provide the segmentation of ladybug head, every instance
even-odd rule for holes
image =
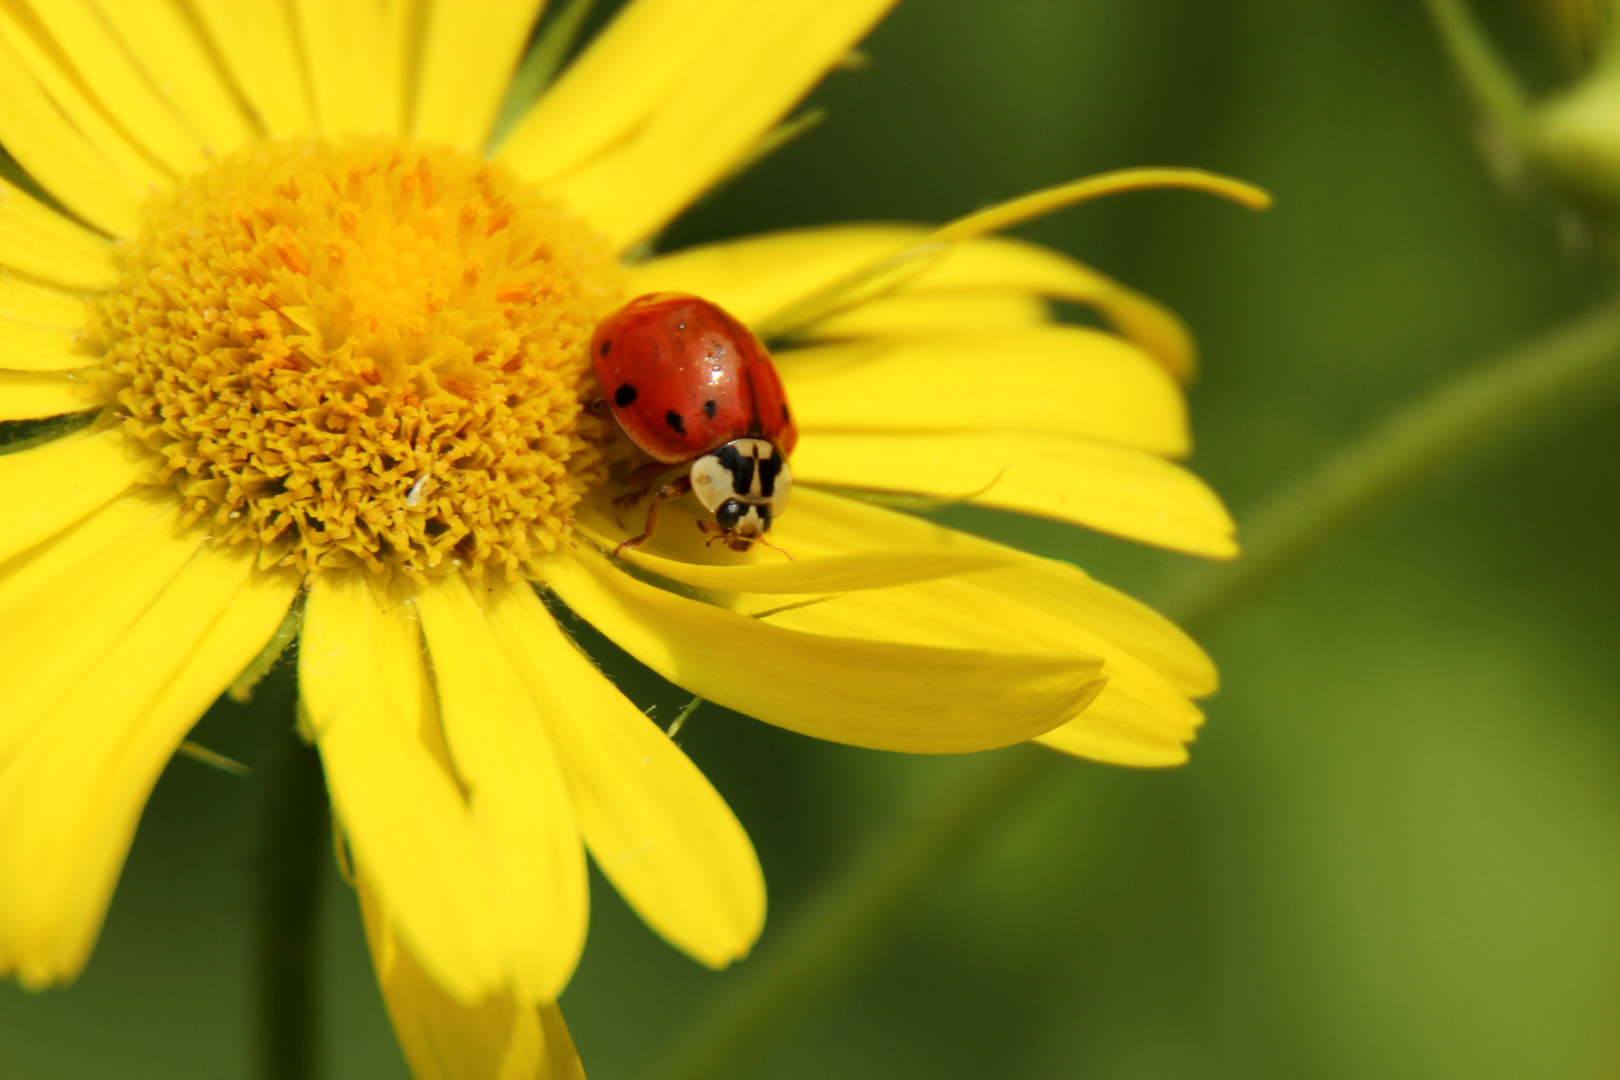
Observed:
[[[745,541],[756,540],[770,529],[773,520],[785,510],[791,488],[791,472],[783,454],[768,439],[740,438],[696,459],[691,466],[690,475],[693,490],[704,507],[715,514],[716,522],[727,535]]]

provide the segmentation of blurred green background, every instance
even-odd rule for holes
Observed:
[[[755,1078],[1434,1078],[1604,1080],[1620,1072],[1620,430],[1604,412],[1448,475],[1328,550],[1303,573],[1210,641],[1226,679],[1188,768],[1140,774],[1074,762],[1071,777],[947,869],[840,993],[751,1069]],[[1169,302],[1201,338],[1206,371],[1193,391],[1198,469],[1242,514],[1414,392],[1581,309],[1605,284],[1577,229],[1541,199],[1504,195],[1480,162],[1463,108],[1417,0],[911,0],[868,40],[869,69],[836,74],[815,95],[830,121],[697,207],[671,231],[666,247],[792,225],[872,218],[942,220],[990,201],[1087,173],[1136,164],[1204,165],[1267,185],[1279,206],[1262,217],[1186,193],[1144,193],[1068,211],[1023,230]],[[37,996],[0,985],[0,1078],[229,1078],[251,1073],[252,878],[264,786],[178,759],[157,787],[91,967],[72,989]],[[748,826],[768,875],[773,911],[759,955],[828,873],[939,782],[982,761],[911,759],[817,743],[705,706],[680,738]],[[725,981],[662,945],[597,878],[589,947],[563,1005],[593,1079],[631,1077],[647,1067]],[[405,1077],[370,972],[352,897],[329,865],[323,917],[325,1052],[332,1077]],[[1145,596],[1182,560],[1049,524],[955,510],[947,518],[1082,565]],[[261,767],[287,718],[285,672],[253,708],[216,705],[196,738]],[[1544,77],[1556,69],[1525,0],[1504,0],[1489,11],[1502,38]],[[591,639],[631,694],[667,718],[685,697]]]

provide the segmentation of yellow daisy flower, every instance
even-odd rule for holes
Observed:
[[[319,748],[391,1015],[419,1075],[480,1075],[521,1062],[578,1068],[554,1005],[581,952],[587,919],[584,849],[652,928],[702,962],[721,967],[749,950],[764,920],[764,883],[746,834],[700,771],[573,646],[533,582],[671,681],[722,705],[815,737],[909,752],[964,752],[1031,740],[1100,760],[1147,767],[1182,762],[1216,675],[1204,653],[1159,615],[1075,570],[836,493],[852,487],[916,493],[1039,514],[1203,556],[1232,555],[1231,522],[1214,494],[1171,460],[1189,450],[1181,390],[1192,353],[1179,323],[1156,305],[1059,254],[985,233],[1090,190],[1041,195],[937,231],[891,224],[800,230],[627,262],[679,210],[748,158],[797,99],[879,18],[893,0],[635,0],[485,158],[508,78],[538,16],[539,0],[480,3],[275,0],[38,1],[0,8],[0,143],[45,195],[0,182],[0,421],[83,416],[6,447],[0,464],[0,969],[37,988],[74,977],[87,960],[147,794],[197,716],[301,614],[298,667],[306,732]],[[608,474],[625,445],[610,419],[584,408],[595,392],[584,348],[597,321],[631,296],[669,288],[701,294],[770,336],[803,436],[792,465],[802,485],[772,538],[793,554],[711,552],[678,506],[646,548],[611,554],[627,531]],[[1047,297],[1094,304],[1118,333],[1052,324]],[[1159,174],[1131,182],[1221,183]]]

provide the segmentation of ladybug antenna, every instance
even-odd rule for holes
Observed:
[[[790,562],[796,562],[796,559],[785,549],[778,546],[762,537],[755,539],[755,542],[776,551],[780,553]]]

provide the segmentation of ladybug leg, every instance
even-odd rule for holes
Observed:
[[[683,474],[662,488],[649,505],[643,531],[640,535],[623,540],[614,548],[614,555],[618,555],[625,549],[639,546],[651,538],[655,529],[659,506],[663,502],[682,497],[691,490],[690,476]]]
[[[626,509],[642,500],[656,481],[670,470],[671,466],[656,461],[642,465],[631,472],[620,482],[632,490],[614,499],[615,505],[621,509]]]

